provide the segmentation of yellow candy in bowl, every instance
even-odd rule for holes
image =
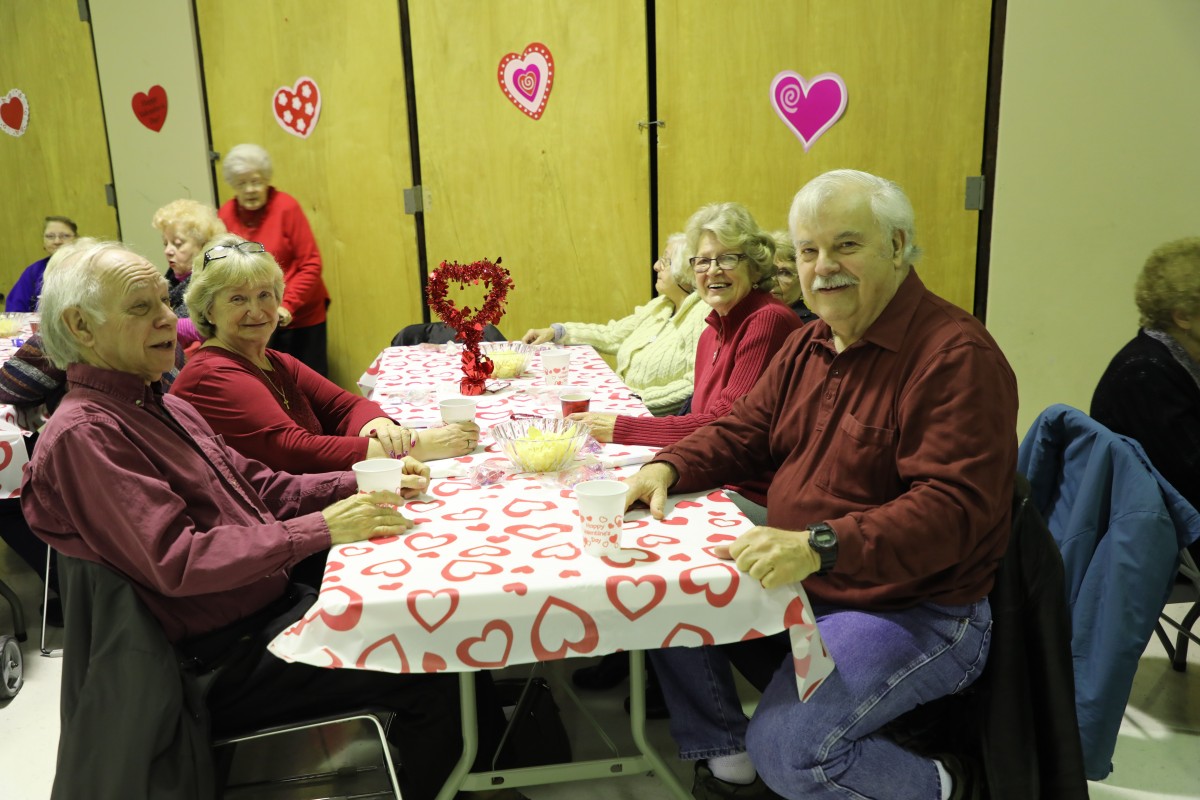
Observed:
[[[531,358],[533,351],[531,347],[520,342],[482,342],[479,350],[492,361],[494,366],[491,377],[498,379],[507,379],[519,377],[525,370]]]
[[[515,420],[493,426],[489,432],[505,454],[521,472],[555,472],[571,464],[588,436],[588,428],[584,425],[567,420],[549,419],[532,419],[528,420]]]

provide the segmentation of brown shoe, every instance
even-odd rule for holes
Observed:
[[[704,759],[696,763],[692,795],[699,800],[784,800],[780,796],[769,789],[760,776],[756,776],[755,781],[750,784],[736,784],[719,779],[713,775]]]

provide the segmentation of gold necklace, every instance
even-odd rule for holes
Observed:
[[[277,387],[263,368],[255,364],[270,386],[279,396],[285,409],[286,410],[290,411],[290,402],[285,393],[281,388]]]

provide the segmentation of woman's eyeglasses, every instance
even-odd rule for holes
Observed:
[[[219,245],[209,249],[204,254],[202,268],[207,265],[212,261],[219,260],[228,256],[232,251],[236,250],[247,254],[266,253],[264,245],[258,242],[246,241],[231,245]]]
[[[714,263],[721,271],[730,271],[736,268],[740,261],[748,257],[743,253],[725,253],[714,258],[694,257],[690,258],[689,262],[696,274],[702,274],[708,271]]]

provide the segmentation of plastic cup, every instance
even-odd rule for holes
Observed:
[[[561,403],[561,411],[563,419],[567,419],[571,414],[578,413],[584,413],[588,411],[590,406],[590,393],[583,390],[571,389],[562,393],[560,397]]]
[[[40,326],[40,317],[36,315],[30,316],[29,322],[31,329],[31,333],[38,333]]]
[[[574,489],[578,500],[581,533],[585,552],[596,557],[614,554],[620,550],[620,542],[626,494],[626,485],[619,481],[602,479],[582,482],[575,485]]]
[[[474,422],[477,401],[473,398],[448,398],[439,401],[439,407],[443,421],[448,424],[463,422]]]
[[[541,358],[546,385],[562,385],[566,383],[569,373],[569,366],[571,355],[570,350],[560,349],[542,351]]]
[[[404,472],[404,465],[402,461],[388,458],[377,458],[357,462],[351,466],[357,478],[359,492],[369,493],[383,491],[399,492]]]

